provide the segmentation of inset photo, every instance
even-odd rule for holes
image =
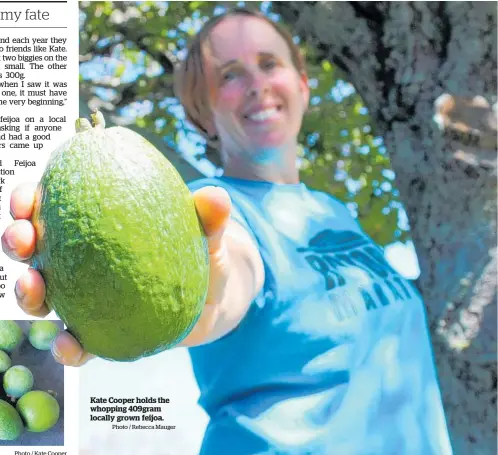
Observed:
[[[55,361],[51,353],[51,345],[58,332],[64,329],[62,321],[41,320],[27,321],[0,320],[0,446],[64,446],[64,367]]]

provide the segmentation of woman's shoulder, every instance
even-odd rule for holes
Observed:
[[[322,191],[307,187],[309,194],[316,200],[323,204],[327,204],[336,208],[340,208],[350,213],[349,209],[347,207],[346,203],[338,198],[332,194]]]

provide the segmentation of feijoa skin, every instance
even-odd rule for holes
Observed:
[[[10,404],[3,400],[0,400],[0,440],[6,441],[10,441],[15,440],[20,436],[23,431],[24,427],[22,420],[15,408]]]
[[[207,293],[209,265],[206,239],[198,218],[190,191],[172,164],[151,144],[132,130],[121,127],[105,128],[100,112],[93,115],[94,127],[82,120],[78,121],[79,132],[53,152],[37,190],[32,220],[38,238],[32,265],[41,272],[46,284],[46,302],[64,322],[86,351],[107,359],[130,361],[162,351],[180,342],[191,330],[201,314]]]
[[[60,413],[60,408],[56,399],[48,393],[43,391],[30,391],[21,397],[16,404],[16,408],[20,415],[28,431],[35,432],[44,432],[52,428],[58,421]]]
[[[18,324],[14,321],[8,320],[2,320],[0,323],[0,349],[4,351],[9,353],[16,349],[22,341],[23,337],[23,333],[21,329]]]

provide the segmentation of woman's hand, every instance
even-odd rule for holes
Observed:
[[[208,244],[210,260],[210,277],[207,302],[215,303],[221,299],[226,281],[226,273],[222,237],[229,218],[231,206],[230,199],[225,190],[213,187],[207,187],[194,192],[193,197],[198,215],[208,240]],[[2,249],[12,259],[29,264],[35,250],[36,240],[36,232],[30,221],[32,214],[35,198],[36,184],[24,184],[17,187],[11,195],[10,210],[14,221],[5,231],[2,236]],[[45,283],[39,271],[29,267],[26,272],[16,281],[15,292],[18,305],[27,314],[38,317],[45,317],[50,311],[45,302]],[[78,341],[69,332],[61,331],[55,340],[52,349],[53,357],[59,362],[68,366],[81,366],[95,356],[84,351]]]

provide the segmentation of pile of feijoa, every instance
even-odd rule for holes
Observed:
[[[22,365],[12,365],[11,354],[22,342],[24,335],[19,325],[14,321],[0,321],[0,372],[3,389],[6,395],[5,399],[0,399],[0,440],[16,440],[24,430],[35,432],[43,432],[52,428],[58,422],[60,409],[56,398],[48,392],[32,389],[35,384],[35,379],[30,369]],[[31,324],[28,335],[28,339],[32,346],[40,350],[49,350],[59,330],[58,326],[50,321],[36,321]]]

